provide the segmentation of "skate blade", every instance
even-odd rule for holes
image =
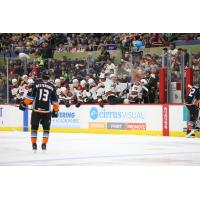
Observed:
[[[192,135],[196,132],[194,130],[192,131],[184,137],[189,138],[194,138],[196,137]]]

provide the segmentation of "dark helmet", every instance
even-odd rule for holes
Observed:
[[[44,80],[48,80],[50,76],[49,72],[50,71],[46,70],[42,72],[42,79]]]

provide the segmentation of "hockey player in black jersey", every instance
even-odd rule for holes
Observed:
[[[192,87],[191,87],[189,95],[186,98],[186,106],[189,112],[189,119],[187,127],[187,131],[186,135],[187,137],[192,136],[194,136],[194,131],[196,124],[197,119],[198,121],[199,112],[199,108],[200,92],[200,87],[196,85]]]
[[[20,105],[19,108],[21,110],[25,110],[29,104],[33,104],[33,109],[31,117],[31,138],[33,150],[37,150],[37,133],[39,126],[40,122],[42,125],[43,129],[43,133],[42,150],[46,150],[46,145],[48,141],[50,128],[51,121],[51,117],[58,117],[58,113],[59,109],[58,99],[54,85],[48,81],[49,77],[48,72],[44,71],[42,75],[42,80],[35,83],[33,87],[31,92],[29,92],[27,96]],[[53,105],[53,110],[51,113],[51,105]]]

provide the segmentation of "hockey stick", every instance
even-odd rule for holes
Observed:
[[[149,91],[147,87],[143,86],[142,87],[143,89],[148,92]]]

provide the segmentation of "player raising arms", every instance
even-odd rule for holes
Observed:
[[[46,150],[46,145],[48,141],[50,128],[51,121],[51,117],[58,117],[58,113],[59,109],[58,99],[54,85],[47,80],[49,80],[49,76],[48,71],[44,71],[42,74],[42,80],[36,83],[33,87],[32,92],[28,93],[28,95],[19,106],[19,109],[24,111],[27,107],[28,105],[32,103],[33,105],[33,109],[31,117],[31,136],[32,146],[33,150],[37,150],[37,133],[39,126],[40,122],[42,125],[43,129],[43,133],[42,150]],[[53,110],[51,113],[51,103],[53,106]]]

